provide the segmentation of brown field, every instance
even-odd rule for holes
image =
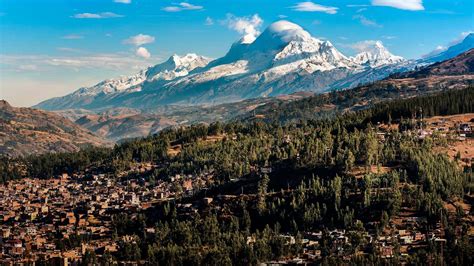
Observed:
[[[221,134],[221,135],[208,136],[205,138],[200,140],[199,142],[204,143],[212,143],[223,140],[226,136],[225,134]],[[180,144],[176,145],[174,145],[170,147],[167,151],[167,154],[172,157],[177,155],[181,152],[182,148],[182,145]]]
[[[434,151],[438,153],[446,153],[450,158],[454,159],[457,153],[459,152],[461,156],[461,165],[469,165],[474,158],[474,138],[467,138],[461,142],[461,140],[451,141],[447,147],[439,146],[435,147]],[[448,116],[440,116],[432,117],[425,120],[429,126],[432,122],[445,121],[442,127],[447,128],[453,128],[457,124],[463,123],[467,123],[474,124],[474,123],[470,122],[474,117],[474,113],[467,113],[469,114],[464,114]],[[428,127],[431,129],[434,127],[430,126]]]

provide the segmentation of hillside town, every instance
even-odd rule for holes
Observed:
[[[69,262],[78,261],[87,249],[100,249],[111,252],[116,251],[116,244],[112,239],[112,215],[125,212],[136,214],[149,208],[159,202],[173,199],[178,195],[187,195],[192,194],[194,189],[205,185],[213,180],[204,176],[197,177],[192,180],[187,176],[176,175],[167,182],[161,181],[152,185],[142,179],[138,180],[113,181],[113,179],[102,174],[96,175],[72,175],[65,174],[51,179],[32,179],[28,178],[11,182],[0,186],[0,211],[1,225],[0,248],[1,252],[0,261],[4,262],[53,261],[60,262],[67,266]],[[88,239],[87,243],[75,248],[65,250],[56,240],[61,239],[67,239],[78,235],[83,239]],[[148,165],[140,168],[139,172],[150,170],[152,166]]]
[[[87,252],[92,251],[100,257],[117,252],[120,243],[134,241],[133,235],[118,237],[114,229],[114,216],[125,212],[133,217],[165,202],[182,199],[209,188],[214,182],[212,173],[197,175],[176,175],[164,180],[149,180],[139,177],[154,170],[158,165],[143,164],[137,166],[126,174],[122,173],[119,177],[103,174],[63,174],[47,180],[31,178],[10,181],[0,186],[0,217],[1,221],[0,248],[0,261],[5,264],[13,264],[43,261],[58,265],[68,265],[80,263]],[[428,226],[427,218],[418,216],[414,208],[403,206],[399,213],[388,221],[373,221],[361,226],[359,230],[331,229],[303,232],[300,238],[285,234],[281,235],[289,245],[299,244],[303,247],[300,255],[277,261],[269,261],[268,264],[296,264],[318,262],[327,252],[348,261],[354,255],[366,255],[367,250],[374,250],[383,259],[396,258],[401,262],[412,253],[429,246],[442,247],[446,242],[444,225],[439,221],[435,227]],[[424,128],[414,128],[406,132],[417,133],[421,139],[439,132],[452,135],[453,147],[472,141],[472,121],[462,122],[472,117],[464,116],[461,122],[457,121],[458,117],[442,118],[433,118],[426,122]],[[225,213],[223,206],[235,206],[240,199],[255,196],[247,194],[234,195],[208,197],[177,204],[177,215],[181,217],[192,216],[193,213]],[[448,219],[456,219],[461,217],[473,226],[471,206],[462,202],[447,202],[445,208],[450,211]],[[380,126],[378,135],[380,143],[385,141],[386,131],[384,126]],[[285,193],[292,193],[289,190],[266,195],[284,198]],[[272,173],[272,167],[265,167],[257,170],[264,174]],[[464,161],[471,163],[472,154],[462,153]],[[373,189],[372,194],[391,193],[383,189]],[[146,227],[146,234],[154,235],[156,229],[152,227]],[[458,238],[462,235],[463,229],[458,226],[454,232]],[[285,143],[291,143],[291,137],[287,135],[283,137]],[[246,244],[251,244],[256,241],[255,237],[249,237]],[[354,250],[354,238],[358,241],[359,249]],[[127,178],[132,173],[136,174],[139,178]],[[376,229],[384,222],[383,231]],[[140,261],[135,264],[145,264],[147,261]],[[326,245],[323,250],[322,241]]]

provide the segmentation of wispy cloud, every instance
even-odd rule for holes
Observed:
[[[37,65],[29,64],[27,65],[21,65],[17,68],[20,70],[27,71],[35,71],[39,68],[38,67]]]
[[[383,26],[379,24],[376,21],[369,19],[363,15],[359,14],[353,16],[353,19],[358,20],[362,25],[370,27],[376,27],[380,28]]]
[[[404,10],[417,11],[424,10],[424,6],[423,5],[422,0],[372,0],[372,5],[377,6],[384,6],[391,7]]]
[[[68,47],[60,47],[56,48],[58,51],[72,53],[83,53],[83,51],[82,50]]]
[[[361,41],[356,43],[350,44],[349,47],[353,49],[357,52],[363,52],[371,49],[375,46],[378,45],[382,45],[383,47],[383,43],[381,41],[377,40],[364,40],[366,41]]]
[[[123,17],[123,15],[121,15],[111,12],[103,12],[101,13],[81,13],[73,15],[72,17],[78,19],[97,19],[116,18]]]
[[[84,37],[84,36],[76,34],[67,34],[69,35],[62,36],[61,39],[70,40],[83,39]]]
[[[392,35],[385,35],[381,37],[385,39],[387,40],[390,40],[397,39],[397,37]]]
[[[337,7],[325,6],[308,1],[306,2],[302,2],[298,3],[294,6],[291,8],[295,11],[306,12],[323,12],[329,14],[336,14],[338,10],[338,8]]]
[[[250,43],[254,41],[256,37],[261,33],[259,29],[263,22],[260,16],[256,14],[250,17],[249,16],[245,17],[238,17],[232,14],[227,14],[227,18],[220,22],[225,25],[230,29],[234,30],[243,35],[242,39],[242,43]]]
[[[125,44],[129,44],[137,46],[141,46],[147,44],[152,43],[155,41],[155,37],[149,35],[143,34],[137,34],[139,35],[129,37],[129,38],[124,40],[123,43]]]
[[[130,4],[132,1],[133,0],[114,0],[115,3]]]
[[[135,54],[140,57],[147,59],[151,57],[151,55],[149,51],[145,48],[143,47],[139,47],[136,51],[136,53]]]
[[[211,17],[207,17],[204,24],[208,26],[214,25],[214,21]]]
[[[168,12],[178,12],[188,10],[202,10],[204,6],[194,5],[186,2],[182,2],[175,5],[165,7],[161,10]]]
[[[371,5],[361,4],[349,4],[345,6],[352,8],[357,7],[367,7]]]
[[[149,65],[149,62],[142,60],[147,57],[138,57],[132,54],[126,53],[118,53],[114,54],[83,54],[67,56],[30,55],[0,55],[0,60],[2,64],[1,68],[6,71],[32,71],[33,69],[36,71],[52,71],[56,72],[60,69],[81,70],[79,69],[111,70],[129,71],[136,68],[140,69]]]

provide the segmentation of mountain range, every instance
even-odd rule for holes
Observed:
[[[299,91],[321,92],[355,86],[362,82],[368,82],[380,79],[392,73],[413,68],[413,62],[392,54],[379,42],[375,42],[352,58],[340,53],[329,41],[316,39],[300,26],[283,20],[272,24],[251,43],[244,38],[234,43],[225,56],[214,60],[194,54],[189,54],[182,57],[174,55],[165,62],[141,71],[136,75],[103,81],[89,88],[82,88],[68,95],[47,100],[35,106],[40,109],[53,110],[75,109],[102,110],[118,107],[126,107],[144,109],[153,109],[158,106],[179,104],[184,105],[216,104],[239,101],[245,99],[289,94]]]
[[[262,119],[269,122],[281,123],[311,119],[329,118],[335,115],[369,108],[375,104],[396,99],[416,97],[446,90],[463,89],[474,85],[474,48],[453,58],[406,72],[393,74],[384,79],[351,89],[340,90],[319,94],[312,92],[301,92],[273,97],[255,98],[237,102],[206,106],[191,105],[187,106],[172,105],[159,107],[152,112],[126,107],[113,108],[100,112],[83,109],[50,112],[31,108],[14,108],[4,101],[0,101],[0,154],[14,157],[40,153],[76,151],[87,146],[110,146],[112,142],[154,134],[167,127],[179,127],[199,123],[210,123],[218,121],[250,121]]]
[[[200,123],[208,123],[238,119],[249,119],[260,113],[269,118],[280,113],[279,122],[293,119],[326,117],[342,112],[364,108],[379,101],[420,95],[434,91],[463,88],[473,83],[474,63],[474,34],[467,35],[464,40],[442,51],[418,60],[408,60],[392,54],[378,41],[371,42],[357,55],[349,57],[341,53],[329,41],[316,39],[298,25],[287,21],[279,21],[272,24],[254,40],[243,38],[232,45],[227,54],[214,60],[193,53],[183,56],[173,55],[167,61],[140,71],[136,74],[103,81],[91,87],[80,89],[66,96],[51,99],[38,104],[35,108],[54,111],[53,117],[62,117],[55,120],[69,128],[61,132],[67,134],[77,129],[78,135],[55,137],[57,145],[53,147],[41,147],[42,139],[30,138],[27,147],[32,147],[32,153],[41,153],[45,151],[71,151],[87,144],[97,145],[154,134],[165,128]],[[281,108],[291,110],[306,99],[314,105],[309,114],[302,112],[296,116],[287,113]],[[42,117],[49,113],[38,110],[39,114],[29,111],[31,117],[28,121],[33,122],[38,115],[37,123],[44,124]],[[26,123],[8,123],[2,126],[12,133],[12,124],[19,125]],[[11,138],[13,143],[21,143],[20,139]],[[45,132],[28,136],[49,135]],[[341,94],[327,94],[333,91],[341,91]],[[93,132],[88,142],[84,137]],[[4,116],[2,121],[7,121],[11,115]],[[62,145],[60,139],[70,144]],[[3,147],[13,147],[4,142]],[[46,129],[41,126],[28,127]],[[64,122],[62,116],[70,119]],[[4,110],[14,110],[8,106]]]
[[[100,136],[113,141],[120,141],[124,139],[141,137],[156,133],[164,128],[201,123],[210,123],[218,121],[245,120],[261,117],[282,121],[291,121],[303,119],[315,119],[334,116],[339,113],[367,108],[378,102],[394,99],[419,96],[447,89],[462,89],[474,83],[474,49],[454,58],[427,66],[417,68],[416,70],[394,74],[387,78],[350,89],[318,94],[311,92],[301,92],[273,97],[255,98],[237,102],[206,106],[193,105],[189,106],[172,106],[160,107],[152,112],[129,108],[115,108],[102,112],[95,113],[87,110],[77,110],[55,111],[62,115],[68,117],[79,125],[86,128]],[[360,74],[362,79],[364,74]]]

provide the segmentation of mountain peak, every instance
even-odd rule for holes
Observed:
[[[194,53],[189,53],[181,57],[180,55],[174,54],[165,62],[154,66],[149,68],[146,73],[147,80],[171,80],[181,76],[185,76],[191,71],[197,68],[206,66],[210,61],[207,57],[200,56]]]
[[[368,65],[371,67],[378,67],[384,65],[389,65],[401,62],[405,60],[402,57],[393,55],[383,44],[381,41],[368,41],[361,43],[359,50],[361,52],[352,58],[352,60],[358,64],[363,65]]]

